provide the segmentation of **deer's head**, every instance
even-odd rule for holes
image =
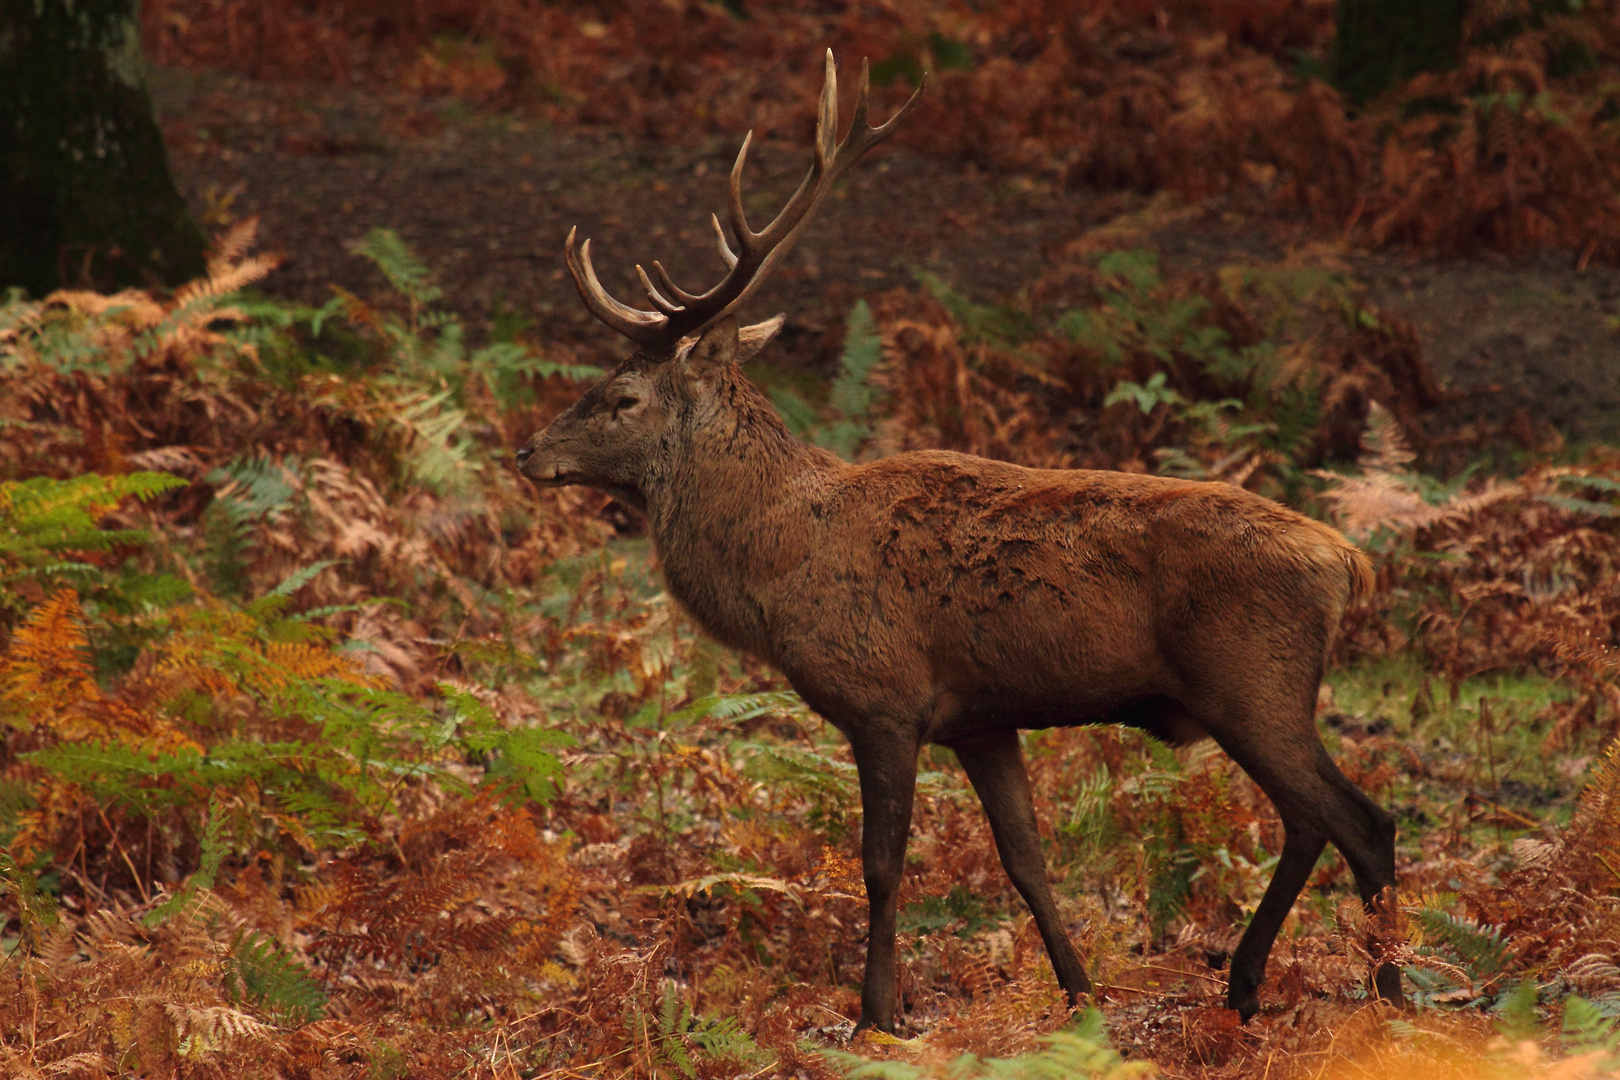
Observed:
[[[782,316],[740,330],[733,314],[791,248],[819,204],[846,170],[873,146],[885,139],[915,103],[922,87],[887,123],[875,128],[866,123],[868,75],[864,62],[850,133],[836,145],[837,105],[836,70],[830,48],[826,55],[826,77],[819,104],[815,163],[777,217],[759,233],[747,226],[740,184],[752,133],[745,139],[728,181],[728,218],[739,249],[734,252],[716,216],[712,218],[718,251],[729,270],[722,281],[700,295],[676,287],[659,262],[653,262],[657,285],[640,265],[635,268],[653,311],[629,307],[610,296],[599,282],[591,262],[589,239],[576,251],[574,230],[569,233],[564,256],[582,300],[598,319],[637,343],[638,349],[545,430],[532,437],[515,455],[524,476],[552,485],[580,484],[603,490],[641,507],[651,467],[668,456],[665,450],[711,420],[725,403],[720,391],[734,374],[730,368],[755,354],[781,328]]]
[[[670,446],[687,442],[692,434],[713,422],[720,398],[717,392],[733,375],[730,369],[754,356],[781,327],[782,316],[742,329],[730,314],[720,317],[697,338],[682,343],[671,358],[634,353],[516,453],[522,474],[545,485],[583,485],[607,492],[641,508],[649,467],[668,459]]]

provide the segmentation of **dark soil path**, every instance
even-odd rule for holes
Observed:
[[[200,215],[260,215],[262,247],[291,256],[265,286],[275,294],[319,305],[333,282],[363,295],[383,291],[381,276],[345,246],[374,227],[393,227],[439,276],[449,306],[479,328],[497,303],[531,320],[536,338],[566,345],[588,361],[609,362],[623,345],[582,310],[562,265],[562,243],[571,225],[592,239],[598,271],[617,296],[637,304],[633,264],[660,259],[687,288],[703,288],[719,276],[707,215],[721,209],[737,140],[647,143],[596,129],[559,130],[507,116],[485,116],[332,88],[258,84],[238,77],[159,71],[153,86],[178,180]],[[860,295],[912,282],[922,269],[981,303],[1009,298],[1042,274],[1048,253],[1126,208],[1121,198],[1004,177],[886,147],[855,173],[751,306],[750,317],[787,312],[784,350],[807,360],[836,353],[842,316]],[[1439,262],[1405,255],[1340,253],[1336,257],[1375,303],[1412,319],[1436,376],[1455,393],[1447,419],[1504,422],[1516,414],[1577,440],[1620,440],[1620,270],[1577,266],[1568,254],[1545,254],[1520,264],[1501,259]],[[1260,223],[1201,211],[1146,234],[1170,271],[1277,260],[1286,247]],[[758,228],[797,184],[808,161],[808,147],[768,141],[751,152],[744,190],[752,223]]]

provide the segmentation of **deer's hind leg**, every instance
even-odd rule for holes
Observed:
[[[1092,987],[1079,957],[1059,917],[1048,878],[1026,770],[1017,731],[1009,727],[946,742],[957,755],[985,809],[1002,865],[1034,917],[1059,983],[1072,1007]]]
[[[1381,894],[1395,885],[1394,821],[1338,769],[1322,745],[1313,720],[1320,668],[1297,679],[1275,677],[1248,680],[1243,693],[1230,691],[1194,707],[1217,742],[1254,779],[1275,805],[1285,829],[1284,848],[1271,881],[1232,958],[1227,1003],[1247,1020],[1259,1010],[1257,993],[1274,940],[1327,842],[1332,842],[1349,863],[1363,902],[1371,907]],[[1374,977],[1381,998],[1401,1001],[1399,970],[1385,963]]]

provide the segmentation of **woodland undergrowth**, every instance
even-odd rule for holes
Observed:
[[[1130,193],[1173,192],[1195,201],[1215,197],[1308,220],[1317,231],[1370,246],[1407,245],[1448,251],[1564,249],[1584,264],[1620,260],[1620,21],[1608,0],[1492,0],[1468,5],[1458,62],[1451,70],[1412,79],[1355,108],[1327,83],[1336,11],[1332,0],[1082,0],[937,3],[667,0],[653,14],[629,0],[558,4],[535,0],[421,0],[405,9],[371,3],[317,6],[295,1],[152,0],[141,5],[146,46],[159,63],[243,71],[256,77],[365,83],[394,97],[535,112],[566,122],[603,123],[650,138],[689,140],[695,132],[777,134],[800,141],[811,137],[822,50],[830,45],[846,63],[869,56],[880,98],[896,107],[926,70],[935,82],[897,141],[933,154],[1056,182]],[[406,110],[400,128],[415,131],[442,121],[431,108]]]
[[[70,292],[0,306],[0,1035],[0,1072],[19,1077],[1007,1076],[1607,1075],[1620,1065],[1620,758],[1615,755],[1620,461],[1611,449],[1544,449],[1490,470],[1446,468],[1483,436],[1440,430],[1416,337],[1329,272],[1236,266],[1208,279],[1164,279],[1150,253],[1092,239],[1066,252],[1027,310],[977,308],[937,281],[856,305],[837,377],[819,391],[763,366],[754,372],[803,434],[856,459],[912,447],[949,447],[1038,465],[1130,468],[1240,483],[1334,519],[1374,555],[1380,587],[1351,617],[1320,705],[1323,730],[1344,770],[1399,817],[1403,910],[1379,947],[1405,967],[1410,1011],[1367,1001],[1367,926],[1341,861],[1327,855],[1277,944],[1258,1018],[1245,1028],[1224,1007],[1224,963],[1282,845],[1279,820],[1251,782],[1209,745],[1179,752],[1119,729],[1033,732],[1025,742],[1063,913],[1101,989],[1095,1008],[1070,1017],[960,768],[947,752],[926,753],[900,915],[905,1038],[849,1041],[864,953],[858,786],[847,749],[770,671],[699,638],[663,593],[639,523],[601,495],[529,488],[509,466],[510,450],[564,406],[591,373],[509,327],[476,346],[396,236],[377,231],[356,246],[397,288],[391,301],[337,294],[319,310],[266,302],[250,290],[274,261],[249,255],[250,223],[221,238],[208,277],[167,296]]]

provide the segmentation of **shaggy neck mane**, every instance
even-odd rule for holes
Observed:
[[[805,558],[810,501],[832,483],[845,466],[835,455],[796,439],[768,399],[734,364],[726,369],[709,403],[687,421],[666,462],[667,474],[646,485],[647,513],[670,592],[710,634],[722,642],[769,657],[766,630],[768,619],[757,588],[799,566]]]

